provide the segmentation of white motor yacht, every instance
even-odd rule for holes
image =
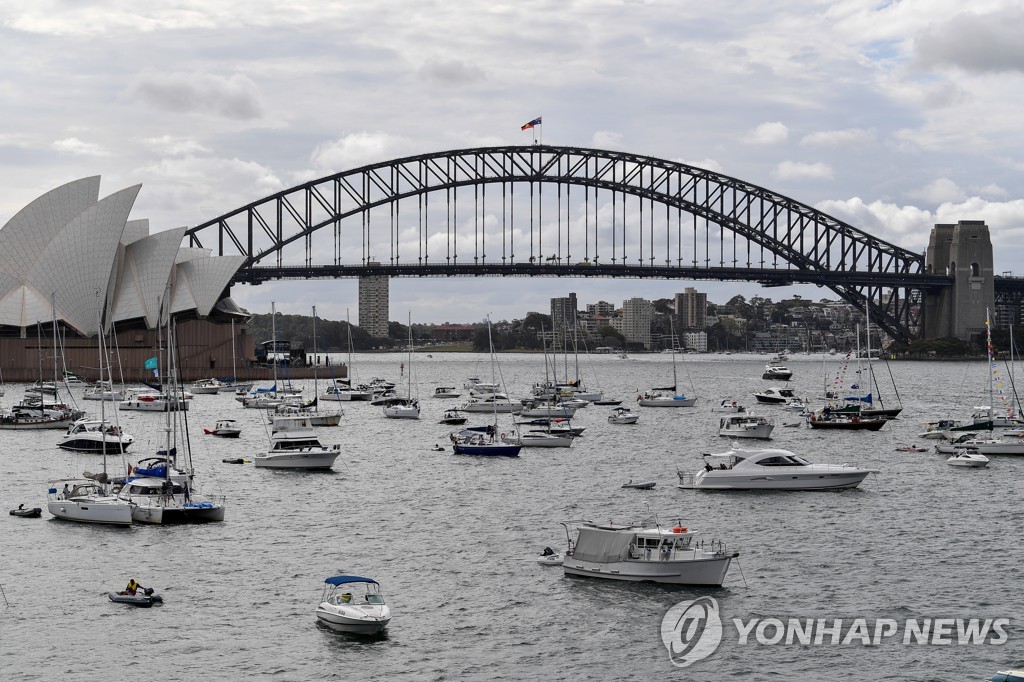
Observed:
[[[218,394],[225,385],[214,377],[209,379],[204,379],[193,382],[190,386],[190,391],[194,394]]]
[[[782,362],[773,358],[766,365],[762,378],[766,380],[772,380],[789,381],[794,373],[780,363]]]
[[[735,447],[724,453],[702,455],[705,462],[704,469],[696,474],[679,473],[679,488],[703,490],[827,490],[857,487],[869,473],[878,473],[877,470],[863,469],[847,465],[813,464],[801,456],[787,450],[770,448],[745,450]]]
[[[798,398],[792,389],[777,387],[770,387],[753,393],[758,402],[767,403],[773,403],[782,404]]]
[[[770,439],[774,426],[773,422],[766,417],[747,414],[735,414],[720,418],[719,435],[728,437],[762,439]]]
[[[569,547],[563,559],[563,570],[566,575],[583,576],[625,581],[645,581],[673,584],[721,586],[731,562],[738,554],[727,551],[726,544],[718,540],[698,541],[698,533],[678,523],[674,526],[661,526],[656,519],[639,524],[599,524],[589,521],[563,521],[569,541]],[[572,535],[574,529],[578,535],[574,543]]]
[[[47,505],[49,513],[58,518],[76,522],[126,526],[132,523],[134,505],[129,501],[122,500],[110,494],[105,484],[92,478],[51,480],[47,482]]]
[[[746,408],[742,405],[738,404],[736,400],[730,401],[727,399],[723,399],[719,405],[712,407],[711,411],[714,413],[740,413],[745,412]]]
[[[255,455],[252,461],[256,467],[263,468],[298,469],[330,469],[340,453],[340,444],[325,446],[321,444],[307,416],[284,416],[274,418],[270,450],[266,453]]]
[[[60,448],[74,451],[101,454],[105,452],[112,454],[119,454],[125,452],[134,441],[134,436],[122,432],[121,428],[108,421],[80,419],[73,424],[58,444]]]
[[[378,583],[373,579],[348,575],[340,575],[324,579],[325,586],[321,601],[315,612],[319,622],[333,630],[349,633],[366,635],[379,633],[385,630],[391,618],[390,609],[386,604]]]
[[[517,414],[521,412],[523,408],[522,404],[513,402],[508,396],[502,393],[492,393],[485,396],[472,398],[464,403],[459,409],[464,412],[489,413],[510,413]]]
[[[632,412],[629,408],[623,407],[617,407],[612,410],[608,417],[608,422],[611,424],[636,424],[639,418],[638,414]]]
[[[452,399],[460,397],[461,393],[454,387],[436,387],[432,398]]]

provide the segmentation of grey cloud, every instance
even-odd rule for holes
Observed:
[[[923,67],[944,66],[954,66],[968,71],[985,73],[1015,71],[1024,72],[1024,41],[1020,41],[1020,28],[1024,23],[1024,10],[1016,8],[985,14],[962,13],[945,23],[931,27],[918,36],[915,46],[916,63]]]
[[[237,74],[227,77],[210,74],[184,73],[162,73],[148,72],[140,75],[128,90],[128,94],[153,107],[167,111],[183,113],[194,112],[212,114],[235,120],[246,120],[259,118],[264,113],[257,86],[247,77]]]
[[[431,59],[424,63],[420,69],[420,74],[426,79],[437,83],[453,85],[467,85],[485,80],[485,73],[479,68],[456,59],[448,60]]]

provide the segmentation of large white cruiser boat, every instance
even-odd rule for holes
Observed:
[[[656,519],[639,524],[599,524],[582,520],[562,522],[568,536],[569,546],[563,561],[563,570],[566,575],[584,576],[634,582],[645,581],[674,584],[721,586],[731,562],[739,553],[729,553],[724,543],[718,540],[699,540],[697,532],[677,524],[670,527],[661,526]],[[577,531],[577,539],[573,542],[572,531]]]
[[[770,448],[745,450],[735,447],[724,453],[703,455],[705,469],[695,474],[679,473],[679,488],[706,490],[824,490],[857,487],[869,473],[878,473],[877,470],[862,469],[847,465],[813,464],[804,458],[787,450]]]
[[[765,417],[752,415],[745,413],[741,413],[720,418],[719,435],[736,438],[770,439],[775,424]]]
[[[307,416],[277,416],[273,421],[270,450],[266,453],[256,455],[253,459],[254,466],[262,468],[289,469],[330,469],[340,453],[340,444],[325,446],[321,444]]]

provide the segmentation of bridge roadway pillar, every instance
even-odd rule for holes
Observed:
[[[984,221],[962,221],[955,224],[936,224],[932,230],[926,254],[926,271],[935,274],[949,274],[955,278],[954,286],[924,293],[924,338],[930,339],[952,337],[969,340],[985,333],[986,310],[995,311],[993,252],[989,229]]]

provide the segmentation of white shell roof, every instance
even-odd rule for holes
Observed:
[[[159,324],[159,306],[169,283],[174,283],[171,310],[178,313],[194,309],[202,316],[207,316],[245,258],[238,256],[213,258],[209,249],[181,248],[185,227],[151,234],[148,219],[127,220],[142,185],[133,186],[99,200],[99,176],[73,181],[41,196],[22,209],[0,230],[0,325],[25,327],[52,319],[51,296],[57,318],[86,336],[98,333],[97,303],[107,302],[108,322],[143,319],[151,329]]]

